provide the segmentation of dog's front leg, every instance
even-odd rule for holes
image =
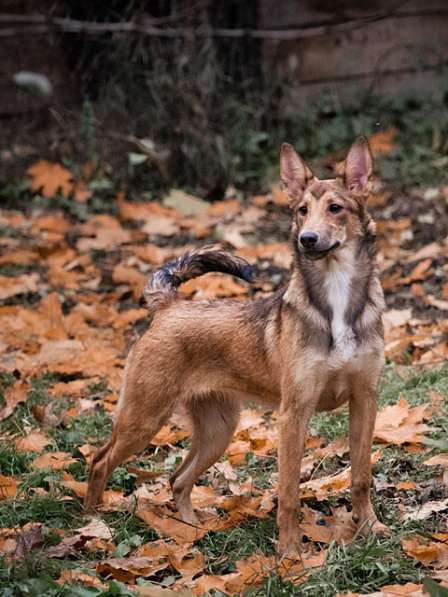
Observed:
[[[312,386],[305,384],[299,388],[294,384],[284,384],[283,388],[279,419],[279,442],[278,455],[279,475],[278,500],[279,552],[281,556],[287,557],[296,556],[300,551],[299,504],[298,492],[299,490],[301,462],[304,450],[306,432],[310,417],[314,413],[318,398],[318,391],[312,391]]]
[[[363,377],[355,380],[352,386],[352,394],[350,400],[350,455],[352,470],[352,478],[351,491],[353,510],[353,520],[357,525],[360,533],[365,535],[371,532],[385,535],[390,534],[389,529],[378,520],[373,508],[371,501],[370,489],[372,477],[371,468],[371,451],[376,415],[377,389],[377,383]]]

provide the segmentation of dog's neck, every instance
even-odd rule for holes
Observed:
[[[330,334],[329,343],[331,347],[338,348],[343,356],[349,356],[359,335],[361,328],[365,328],[367,320],[365,316],[366,309],[375,307],[375,325],[382,308],[382,298],[376,268],[374,238],[369,236],[363,236],[352,241],[321,260],[313,261],[304,256],[299,250],[295,240],[294,253],[294,268],[292,277],[284,299],[302,312],[307,305],[316,314],[315,321]]]

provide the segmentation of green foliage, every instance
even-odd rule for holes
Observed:
[[[198,542],[198,546],[207,558],[207,567],[210,574],[225,574],[235,570],[234,562],[246,557],[259,550],[266,554],[275,554],[275,539],[277,532],[275,516],[271,516],[265,519],[248,521],[238,526],[222,532],[210,532]]]
[[[29,522],[42,522],[48,527],[63,527],[74,528],[79,521],[79,510],[77,505],[70,499],[64,500],[61,495],[48,493],[48,495],[34,495],[30,494],[23,496],[18,496],[23,499],[9,499],[0,501],[0,527],[9,527],[21,526]]]
[[[64,427],[60,426],[51,429],[49,434],[55,442],[58,450],[71,452],[86,443],[91,443],[95,445],[101,444],[106,438],[110,436],[112,428],[112,423],[110,415],[101,409],[91,414],[83,414],[77,417],[70,419]]]
[[[415,567],[415,562],[403,554],[400,547],[399,539],[380,539],[372,537],[368,539],[359,539],[349,545],[331,545],[324,567],[313,573],[312,571],[303,583],[295,587],[277,578],[268,579],[262,587],[247,593],[253,597],[265,595],[277,596],[286,595],[332,597],[340,592],[372,593],[387,584],[403,584],[407,582],[417,582],[421,581],[422,573]]]
[[[11,443],[1,442],[0,445],[0,473],[7,476],[12,476],[25,473],[29,470],[29,464],[32,459],[30,453],[21,452],[17,451]]]

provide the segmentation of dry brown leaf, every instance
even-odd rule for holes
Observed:
[[[423,462],[424,465],[431,466],[441,466],[444,468],[448,468],[448,453],[441,453],[443,454],[438,454]]]
[[[235,440],[230,443],[226,450],[227,457],[231,465],[236,466],[244,465],[246,462],[246,455],[251,452],[251,441]]]
[[[350,488],[351,480],[351,467],[346,467],[348,468],[336,474],[304,482],[300,486],[300,497],[305,498],[310,497],[314,497],[318,500],[322,500],[333,494],[348,490]],[[381,450],[377,450],[371,454],[371,463],[374,464],[381,458]]]
[[[168,445],[174,445],[176,444],[190,435],[190,432],[185,429],[180,429],[174,426],[168,425],[164,425],[159,431],[152,439],[150,443],[153,445],[163,446]]]
[[[5,476],[0,474],[0,500],[9,498],[13,497],[17,494],[18,482],[12,477]]]
[[[91,538],[112,539],[112,534],[110,529],[101,518],[92,518],[88,524],[81,528],[77,529],[78,534]]]
[[[67,569],[62,572],[60,576],[57,580],[58,584],[67,584],[80,583],[85,586],[90,586],[96,588],[105,589],[106,587],[97,577],[80,570],[74,569]]]
[[[42,451],[45,447],[51,443],[51,441],[46,435],[39,431],[31,431],[27,436],[20,438],[16,439],[15,443],[16,447],[19,451],[33,451],[38,452]]]
[[[368,138],[370,148],[374,156],[379,155],[383,155],[388,154],[394,151],[395,147],[394,140],[398,130],[394,127],[389,127],[388,129],[375,133]]]
[[[412,583],[407,583],[404,585],[386,585],[374,593],[364,594],[354,593],[350,592],[342,594],[338,593],[335,597],[400,597],[404,596],[413,597],[423,597],[427,596],[427,593],[423,592],[423,586]]]
[[[415,252],[412,252],[406,260],[406,261],[410,263],[424,259],[428,259],[429,258],[434,259],[438,258],[441,253],[443,253],[443,248],[438,242],[433,242],[429,244],[424,246],[420,249]]]
[[[292,258],[291,249],[289,243],[275,243],[271,244],[264,244],[244,247],[238,250],[237,254],[251,261],[258,260],[266,260],[271,261],[277,266],[285,269],[289,269],[292,262]]]
[[[168,567],[168,562],[164,561],[160,563],[156,563],[153,559],[142,557],[131,557],[113,558],[101,561],[96,568],[98,574],[106,576],[111,576],[118,581],[128,583],[134,584],[136,578],[141,577],[149,577]]]
[[[194,295],[194,298],[202,300],[205,299],[240,296],[247,293],[247,288],[241,284],[236,282],[229,276],[225,276],[221,274],[210,273],[203,276],[190,280],[182,285],[180,289],[181,293],[188,296]]]
[[[0,410],[0,421],[1,421],[10,416],[18,405],[19,404],[26,401],[28,393],[32,387],[26,382],[22,381],[18,381],[12,386],[7,389],[4,393],[5,406]]]
[[[142,296],[147,280],[146,276],[145,276],[138,271],[132,268],[124,266],[122,263],[115,266],[112,275],[113,281],[118,284],[127,284],[131,289],[134,297],[137,301]]]
[[[87,488],[88,484],[84,481],[76,481],[71,474],[64,472],[62,484],[73,492],[78,498],[84,499],[87,493]],[[102,498],[102,504],[109,506],[113,506],[119,504],[123,499],[123,492],[116,490],[104,490]]]
[[[60,214],[54,214],[42,216],[37,218],[33,221],[32,230],[34,233],[38,233],[42,231],[49,231],[59,233],[63,235],[69,231],[71,227],[70,223],[64,218],[63,214],[59,213]]]
[[[434,513],[443,511],[448,509],[448,498],[443,500],[437,501],[427,501],[408,512],[403,516],[403,520],[424,520],[429,517]]]
[[[401,541],[403,549],[408,555],[416,559],[426,566],[445,569],[448,568],[448,549],[447,536],[439,533],[439,538],[436,534],[434,537],[440,539],[435,541],[428,539],[418,535],[405,539]]]
[[[177,513],[172,512],[168,507],[155,505],[148,500],[139,498],[136,510],[136,515],[159,533],[172,538],[180,545],[193,543],[203,537],[208,531],[205,526],[188,524],[182,521]]]
[[[38,253],[34,251],[26,249],[19,249],[14,251],[8,253],[8,252],[0,256],[0,265],[9,264],[25,265],[29,265],[34,263],[38,257]]]
[[[394,405],[385,407],[378,413],[375,425],[374,436],[377,439],[389,444],[401,445],[405,443],[416,444],[421,443],[424,437],[423,434],[430,430],[430,427],[422,422],[429,417],[430,404],[425,404],[412,408],[404,398],[400,397],[399,402]]]
[[[48,452],[41,455],[34,459],[33,463],[32,463],[35,468],[51,468],[55,470],[59,470],[67,467],[71,464],[78,462],[69,453],[65,452],[60,452],[57,451],[53,452]]]
[[[42,523],[31,522],[26,524],[17,531],[16,538],[17,545],[14,554],[14,558],[19,559],[25,558],[33,549],[42,545],[44,537],[43,536],[43,527]]]
[[[31,179],[31,189],[35,192],[41,191],[42,195],[47,198],[52,198],[60,190],[63,195],[67,197],[73,190],[72,173],[66,168],[57,163],[50,162],[45,160],[40,160],[27,169],[27,174]]]
[[[136,587],[136,593],[141,597],[195,597],[195,593],[193,593],[190,589],[186,588],[174,589],[164,588],[158,585],[151,585],[146,584],[143,586]]]
[[[35,273],[12,277],[0,276],[0,300],[4,300],[21,294],[25,294],[37,292],[39,281],[39,276]]]
[[[448,300],[440,299],[438,299],[431,295],[427,295],[426,298],[426,302],[432,306],[437,308],[441,310],[448,311]]]
[[[313,541],[325,543],[330,543],[331,541],[348,542],[352,540],[356,533],[356,526],[353,522],[352,517],[352,513],[347,511],[345,507],[335,508],[331,516],[327,516],[317,511],[310,508],[304,504],[302,508],[303,520],[301,523],[301,528],[306,536]]]
[[[409,490],[413,490],[417,489],[417,485],[415,482],[411,481],[404,481],[396,484],[395,486],[397,490],[407,491]]]
[[[17,540],[16,542],[17,534],[17,529],[9,528],[0,528],[0,555],[9,557],[13,555],[17,547]]]
[[[404,326],[411,320],[412,316],[412,309],[393,309],[386,311],[383,315],[383,324],[384,324],[386,339],[389,335],[394,328]]]
[[[67,382],[59,382],[50,388],[50,394],[56,396],[62,396],[66,395],[71,396],[75,396],[79,397],[88,387],[88,386],[98,382],[98,378],[92,378],[88,379],[78,379]]]

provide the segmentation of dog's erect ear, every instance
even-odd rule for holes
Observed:
[[[348,153],[345,164],[345,184],[349,190],[359,193],[365,193],[368,189],[368,183],[373,170],[373,161],[371,152],[366,137],[358,137],[351,147]]]
[[[280,173],[281,181],[291,201],[297,199],[302,193],[308,181],[313,178],[312,172],[290,144],[284,142],[281,147],[280,160]]]

